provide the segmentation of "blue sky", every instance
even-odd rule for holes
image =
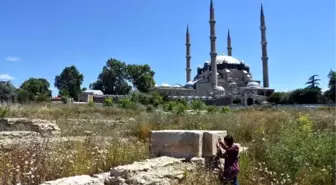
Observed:
[[[46,78],[53,85],[55,75],[60,74],[64,67],[75,65],[84,75],[84,87],[88,87],[91,82],[95,80],[108,58],[115,58],[131,64],[149,64],[155,72],[155,79],[157,84],[168,83],[172,85],[185,82],[185,37],[186,25],[189,24],[191,36],[192,68],[192,76],[196,74],[196,68],[210,58],[209,23],[209,0],[196,1],[192,0],[142,0],[59,0],[55,1],[37,0],[30,1],[22,0],[0,0],[0,79],[10,79],[17,86],[30,77],[39,77]],[[314,0],[264,0],[264,9],[266,17],[269,63],[270,86],[278,90],[291,90],[296,88],[303,87],[309,76],[316,74],[320,75],[322,88],[327,88],[327,74],[330,69],[335,69],[335,1],[331,0],[318,1]],[[217,53],[226,52],[226,42],[227,30],[230,29],[233,49],[233,56],[244,61],[249,64],[254,79],[262,81],[260,34],[260,0],[214,0],[216,20],[217,46]]]

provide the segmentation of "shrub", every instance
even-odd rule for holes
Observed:
[[[222,106],[221,113],[226,113],[230,111],[230,108],[228,106],[224,106],[223,108]]]
[[[192,109],[197,111],[202,110],[206,107],[205,103],[203,101],[199,100],[193,100],[191,103],[191,107]]]
[[[267,99],[268,102],[275,104],[286,104],[286,101],[288,94],[284,92],[274,92],[274,93],[270,95]]]
[[[105,98],[103,104],[104,106],[108,107],[113,106],[113,99],[109,97],[110,98]]]
[[[130,108],[134,107],[135,104],[132,102],[127,98],[122,98],[124,99],[119,99],[118,102],[118,106],[121,108],[128,109],[132,109]]]
[[[163,99],[159,93],[158,92],[154,92],[152,95],[151,100],[150,98],[150,103],[154,106],[156,107],[161,104],[163,103]]]
[[[94,107],[95,106],[95,102],[93,100],[89,100],[87,105],[90,107]]]
[[[0,118],[5,118],[7,115],[8,117],[8,115],[10,111],[10,109],[8,107],[4,106],[0,106]]]
[[[69,97],[67,96],[63,96],[62,95],[61,100],[64,104],[67,104],[69,100]]]
[[[217,107],[215,106],[207,106],[207,112],[210,113],[216,113],[217,111]]]
[[[146,110],[146,112],[153,112],[154,111],[154,107],[151,105],[147,105]]]
[[[176,103],[178,104],[176,105],[174,111],[177,116],[179,116],[184,115],[187,109],[187,108],[184,104],[180,103]]]
[[[164,111],[169,112],[173,111],[177,104],[177,103],[173,101],[168,101],[170,102],[166,102],[163,107]]]

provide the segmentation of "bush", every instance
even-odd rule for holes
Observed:
[[[270,95],[267,99],[268,102],[275,104],[286,104],[286,101],[288,94],[284,92],[274,92],[274,93]]]
[[[217,111],[217,107],[215,106],[207,106],[207,112],[210,113],[216,113]]]
[[[152,95],[151,100],[150,98],[150,103],[154,106],[156,107],[161,104],[163,103],[163,99],[159,93],[158,92],[154,92]]]
[[[154,111],[154,107],[151,105],[147,105],[146,110],[146,112],[153,112]]]
[[[103,104],[104,106],[109,107],[113,106],[113,99],[111,98],[105,98]]]
[[[95,102],[93,100],[89,100],[88,104],[86,104],[90,107],[94,107],[95,106]]]
[[[194,110],[198,111],[203,110],[206,106],[204,102],[200,100],[193,100],[191,103],[191,108]]]
[[[187,108],[184,104],[180,103],[177,103],[174,110],[175,114],[178,116],[184,115],[187,109]]]
[[[8,115],[10,111],[10,109],[9,108],[4,106],[0,106],[0,118],[5,118],[7,115],[8,117]]]
[[[122,98],[124,99],[119,99],[118,101],[118,105],[120,108],[129,109],[134,108],[134,105],[136,105],[127,98]]]
[[[62,95],[61,100],[63,104],[67,104],[69,100],[69,97],[67,96],[63,96]]]
[[[168,101],[170,102],[166,102],[163,107],[163,108],[165,112],[169,112],[173,111],[177,104],[177,103],[173,101]]]
[[[230,108],[228,106],[224,106],[223,108],[222,106],[221,113],[226,113],[230,111]]]

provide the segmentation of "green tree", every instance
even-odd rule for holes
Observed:
[[[325,95],[326,98],[333,101],[334,103],[336,98],[336,92],[335,94],[336,88],[335,90],[336,76],[336,71],[330,70],[329,74],[328,75],[329,81],[329,85],[328,83],[329,90],[326,91],[324,95]]]
[[[150,88],[151,88],[155,85],[154,76],[155,72],[152,71],[149,65],[145,64],[146,65],[138,65],[132,64],[134,65],[128,65],[127,68],[127,76],[128,80],[132,83],[134,87],[136,87],[139,91],[144,93],[148,93]]]
[[[78,71],[76,67],[72,65],[72,66],[64,68],[60,75],[57,75],[55,78],[54,86],[59,89],[59,94],[62,96],[68,96],[72,98],[77,99],[79,94],[82,90],[81,89],[81,85],[83,81],[84,76]]]
[[[123,95],[128,94],[132,87],[128,85],[127,80],[127,69],[126,63],[115,59],[109,59],[106,63],[98,77],[97,81],[91,84],[90,83],[90,88],[96,90],[100,90],[105,94],[116,94]]]
[[[15,97],[16,93],[16,89],[12,84],[10,81],[0,81],[0,103],[3,102],[7,102],[11,101],[14,102]]]
[[[314,75],[310,77],[309,76],[308,82],[305,83],[308,84],[308,88],[317,88],[318,86],[319,85],[320,85],[318,81],[320,81],[320,79],[316,78],[318,75]]]
[[[50,86],[49,82],[45,79],[41,78],[30,78],[24,82],[23,83],[20,87],[20,97],[22,97],[22,102],[25,99],[34,101],[44,99],[47,97],[50,98],[51,96],[51,90],[49,90]]]
[[[286,104],[286,100],[288,95],[288,93],[284,92],[275,92],[271,94],[267,99],[267,101],[275,104]]]
[[[321,89],[319,88],[306,88],[302,89],[297,89],[289,93],[288,100],[286,100],[290,103],[305,104],[313,104],[320,103],[322,95]]]

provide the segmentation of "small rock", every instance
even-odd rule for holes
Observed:
[[[190,162],[197,165],[204,166],[205,164],[205,159],[201,157],[195,157],[191,158]]]
[[[89,136],[93,135],[93,132],[91,131],[86,131],[88,130],[84,131],[84,134],[88,136]]]

